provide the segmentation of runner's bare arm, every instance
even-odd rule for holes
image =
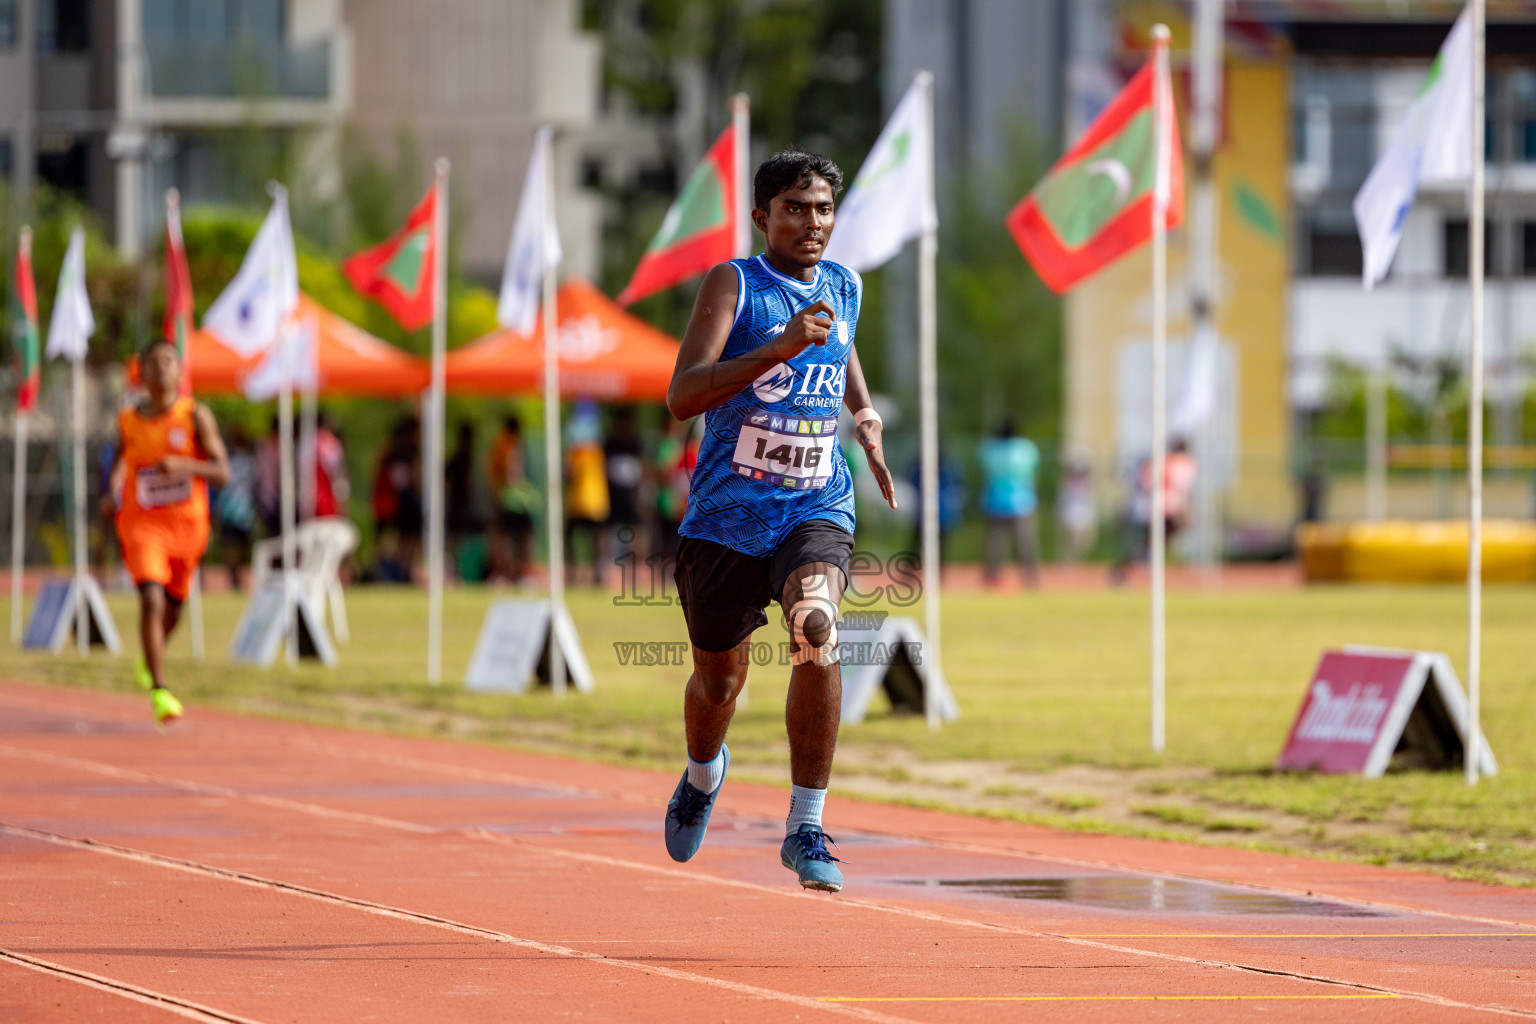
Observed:
[[[881,422],[876,420],[868,420],[856,426],[856,435],[865,452],[868,464],[881,490],[882,495],[893,510],[897,508],[892,477],[884,459],[883,438],[883,428]],[[872,406],[870,395],[855,346],[850,346],[846,373],[845,405],[852,414]]]
[[[165,456],[160,463],[161,470],[168,473],[201,476],[218,487],[229,483],[230,469],[226,449],[211,410],[199,403],[194,411],[194,423],[198,446],[205,457],[201,458],[172,455]]]
[[[774,364],[794,357],[810,345],[822,345],[829,336],[835,312],[828,303],[819,302],[805,308],[790,319],[782,334],[756,349],[723,363],[718,361],[733,327],[738,291],[737,273],[729,264],[720,264],[711,270],[700,287],[666,397],[669,411],[679,420],[690,419],[729,400]]]

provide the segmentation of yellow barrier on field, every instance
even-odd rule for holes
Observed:
[[[1307,581],[1357,581],[1423,583],[1465,581],[1468,552],[1468,525],[1466,521],[1400,521],[1302,524],[1296,530],[1297,551]],[[1536,582],[1536,523],[1513,520],[1486,520],[1483,525],[1483,578],[1489,582]]]

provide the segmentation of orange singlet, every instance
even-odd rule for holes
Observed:
[[[206,548],[209,534],[209,508],[206,481],[200,477],[167,475],[154,468],[167,455],[202,457],[195,426],[195,399],[182,395],[163,413],[150,417],[131,407],[119,412],[120,456],[127,470],[116,523],[126,565],[135,583],[160,583],[172,599],[185,601],[193,574]]]

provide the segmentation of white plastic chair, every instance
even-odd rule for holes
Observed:
[[[345,517],[319,517],[300,524],[294,533],[300,581],[313,608],[328,607],[332,632],[338,643],[347,644],[350,638],[343,589],[339,576],[340,567],[360,542],[360,534],[355,524]],[[253,590],[259,590],[268,578],[280,571],[282,544],[281,537],[266,538],[253,547],[252,562]]]

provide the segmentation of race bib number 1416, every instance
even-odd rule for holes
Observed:
[[[754,409],[744,417],[733,457],[733,469],[737,474],[789,489],[817,489],[825,487],[831,478],[834,466],[833,453],[837,422],[836,418],[787,416]]]

